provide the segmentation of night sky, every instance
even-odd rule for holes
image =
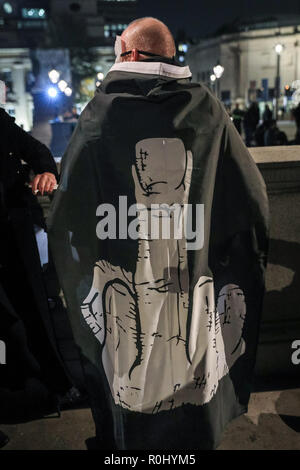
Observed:
[[[213,32],[224,23],[230,22],[237,17],[247,18],[253,15],[266,15],[279,13],[292,14],[300,14],[300,0],[195,0],[139,0],[138,13],[138,17],[145,16],[152,16],[160,19],[168,25],[174,35],[180,28],[185,29],[189,36],[196,37],[201,37]]]

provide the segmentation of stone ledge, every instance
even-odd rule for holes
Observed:
[[[263,164],[286,163],[297,162],[300,166],[300,146],[296,145],[292,145],[290,146],[282,146],[260,147],[252,147],[248,148],[250,153],[257,164]]]
[[[300,146],[276,146],[272,147],[255,147],[249,148],[249,152],[258,166],[262,174],[266,184],[268,193],[273,194],[295,192],[300,192]]]

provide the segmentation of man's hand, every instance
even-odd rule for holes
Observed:
[[[32,190],[33,194],[35,194],[39,191],[43,196],[44,194],[45,193],[52,193],[55,188],[57,184],[56,178],[54,174],[49,172],[46,172],[42,174],[37,174],[32,182]]]

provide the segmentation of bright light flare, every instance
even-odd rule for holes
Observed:
[[[275,48],[275,52],[279,55],[282,53],[283,49],[284,46],[282,44],[278,43],[279,44],[276,44]]]
[[[53,99],[57,97],[57,89],[53,87],[50,87],[47,91],[50,98],[54,98]]]
[[[221,78],[222,75],[224,71],[224,67],[220,66],[222,65],[218,65],[213,68],[214,74],[218,79]]]
[[[58,86],[61,92],[64,92],[68,86],[67,82],[65,80],[61,80],[58,82]]]
[[[60,74],[57,70],[53,69],[48,73],[48,75],[52,83],[57,83],[59,79],[60,75]]]
[[[70,87],[66,87],[66,90],[65,88],[64,92],[67,97],[70,97],[72,94],[72,89]]]

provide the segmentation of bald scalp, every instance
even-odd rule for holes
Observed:
[[[161,21],[151,17],[136,19],[131,23],[123,33],[121,37],[125,43],[126,51],[136,49],[146,51],[155,54],[172,58],[176,52],[174,39],[168,27]]]

